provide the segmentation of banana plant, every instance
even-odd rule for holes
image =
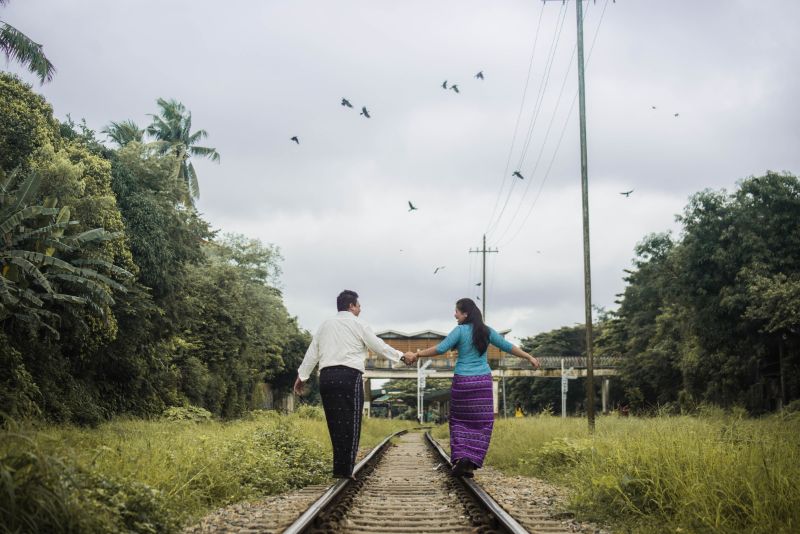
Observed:
[[[97,228],[77,233],[79,222],[71,219],[69,206],[57,207],[58,199],[46,197],[40,205],[31,205],[31,200],[35,199],[42,180],[35,172],[23,178],[12,172],[7,175],[0,174],[0,323],[14,319],[45,329],[57,337],[61,315],[69,305],[87,307],[104,318],[109,307],[114,304],[113,291],[126,292],[126,287],[115,279],[131,279],[131,273],[107,261],[90,258],[90,244],[120,238],[119,234]]]

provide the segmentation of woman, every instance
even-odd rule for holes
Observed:
[[[443,354],[454,348],[458,350],[458,355],[452,383],[449,421],[451,457],[454,475],[471,477],[474,469],[482,466],[490,442],[494,419],[493,392],[491,371],[487,359],[487,350],[490,343],[503,351],[528,360],[536,368],[540,366],[537,359],[501,337],[496,331],[484,324],[481,311],[471,299],[463,298],[457,301],[454,316],[458,324],[441,343],[434,347],[404,355],[407,362],[412,364],[419,357],[430,357]]]

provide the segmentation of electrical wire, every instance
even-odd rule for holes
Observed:
[[[534,104],[531,121],[527,133],[525,142],[516,167],[518,171],[522,167],[531,140],[534,127],[542,106],[547,86],[555,59],[555,55],[563,28],[566,20],[567,11],[563,4],[559,13],[560,21],[556,25],[557,29],[554,33],[548,53],[543,74]],[[513,180],[512,184],[509,190],[502,208],[496,219],[487,232],[487,234],[493,233],[497,228],[512,196],[518,180]]]
[[[517,182],[516,178],[512,181],[499,215],[495,218],[497,204],[502,196],[506,180],[509,179],[509,165],[516,140],[520,118],[523,110],[526,97],[529,77],[525,85],[525,90],[523,94],[523,99],[515,128],[512,144],[507,160],[505,169],[503,175],[503,183],[498,195],[489,224],[484,233],[488,235],[493,232],[499,222],[512,195]],[[554,45],[558,40],[566,18],[566,10],[565,5],[562,5],[558,16],[561,22],[557,24],[557,29],[553,35],[548,53],[542,80],[544,80],[544,74],[549,73],[548,65],[552,60],[554,53]],[[540,104],[539,98],[542,88],[543,81],[540,83],[536,98],[534,102],[534,115],[537,108]],[[532,53],[530,67],[534,59],[533,54],[534,50]],[[542,15],[544,10],[544,2],[543,4]],[[529,143],[526,138],[525,144]]]
[[[538,169],[553,125],[559,109],[567,82],[569,78],[571,66],[575,58],[577,47],[577,42],[576,42],[568,63],[555,105],[548,125],[541,143],[541,147],[537,155],[536,161],[531,171],[527,173],[529,177],[529,179],[517,205],[516,210],[503,231],[495,240],[499,243],[505,237],[514,224],[522,207],[530,189],[535,180],[536,173]],[[588,11],[588,5],[587,10],[584,14],[584,22]]]
[[[539,199],[545,183],[549,175],[559,150],[576,102],[578,95],[577,90],[574,96],[558,141],[549,164],[533,202],[521,224],[516,231],[508,241],[504,242],[502,246],[510,244],[519,234],[524,227]],[[589,66],[592,55],[608,4],[608,0],[606,0],[598,22],[586,60],[586,67]]]
[[[538,21],[530,57],[526,81],[523,89],[522,98],[512,137],[511,145],[509,150],[505,167],[502,174],[503,178],[500,189],[498,192],[492,212],[489,219],[490,225],[493,220],[509,175],[508,174],[511,159],[515,145],[520,121],[524,108],[529,83],[532,71],[536,48],[542,20],[544,12],[544,7],[545,3],[543,2]]]

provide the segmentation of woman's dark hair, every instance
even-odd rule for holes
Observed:
[[[456,308],[462,313],[468,314],[463,324],[472,324],[472,336],[473,344],[481,355],[488,349],[489,341],[489,328],[483,323],[482,313],[473,300],[468,298],[461,298],[456,303]]]
[[[338,295],[337,300],[337,311],[348,311],[351,304],[354,305],[357,303],[359,296],[355,291],[348,290],[344,290]]]

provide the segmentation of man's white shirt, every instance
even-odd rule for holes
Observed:
[[[353,368],[365,372],[364,362],[370,350],[395,362],[399,362],[403,353],[391,347],[382,340],[378,338],[370,327],[349,311],[339,311],[337,315],[323,322],[313,339],[298,370],[299,378],[304,382],[308,380],[315,366],[319,363],[320,370],[326,367],[341,365]]]

